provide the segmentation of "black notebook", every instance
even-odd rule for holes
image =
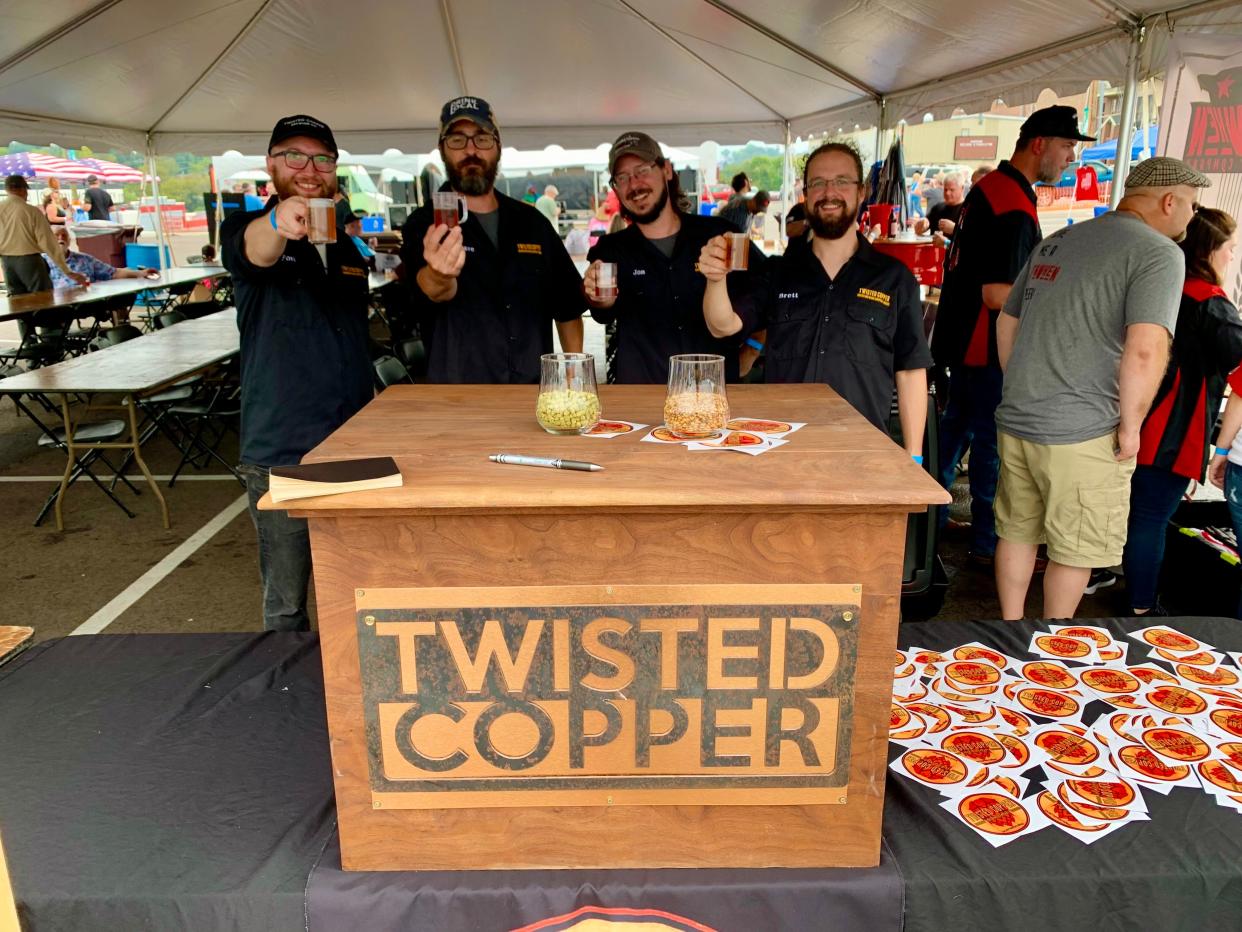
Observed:
[[[402,486],[403,482],[401,474],[394,460],[389,456],[363,459],[322,462],[296,466],[274,467],[270,469],[270,492],[272,500],[277,503],[292,499]]]

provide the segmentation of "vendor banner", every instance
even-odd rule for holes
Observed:
[[[1157,154],[1179,158],[1210,177],[1213,186],[1201,192],[1201,203],[1227,212],[1236,219],[1242,219],[1242,46],[1236,37],[1225,38],[1189,33],[1174,35],[1166,68],[1161,130]],[[1224,288],[1236,305],[1242,300],[1242,250],[1239,250],[1226,277]]]

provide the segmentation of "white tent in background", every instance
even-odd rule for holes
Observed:
[[[947,115],[956,107],[984,111],[998,97],[1011,104],[1030,103],[1045,86],[1061,93],[1080,91],[1092,78],[1123,79],[1132,48],[1139,77],[1162,68],[1170,31],[1242,32],[1238,0],[1210,0],[1178,6],[1175,0],[936,0],[909,7],[842,0],[592,0],[526,0],[520,4],[473,0],[374,1],[343,8],[326,0],[57,0],[9,0],[0,39],[0,136],[37,144],[54,141],[160,152],[264,151],[271,125],[282,115],[308,111],[332,124],[341,145],[355,152],[430,152],[436,144],[439,107],[463,92],[481,95],[494,104],[506,146],[597,146],[624,129],[641,128],[670,145],[774,139],[862,124]]]
[[[597,146],[626,129],[642,129],[670,146],[785,139],[860,125],[896,126],[899,120],[948,115],[956,108],[985,111],[998,97],[1011,105],[1029,103],[1047,86],[1059,94],[1075,93],[1097,77],[1127,82],[1126,112],[1132,117],[1135,81],[1162,68],[1172,31],[1242,34],[1239,0],[935,0],[911,6],[845,0],[531,0],[506,4],[484,0],[372,0],[345,8],[328,0],[7,0],[0,40],[0,138],[81,144],[156,152],[265,151],[271,126],[283,115],[309,111],[334,127],[340,145],[357,152],[430,152],[436,144],[441,103],[461,94],[479,94],[494,106],[506,146]]]

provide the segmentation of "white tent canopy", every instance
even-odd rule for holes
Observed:
[[[670,145],[773,139],[861,124],[946,115],[956,107],[985,110],[998,97],[1013,105],[1032,101],[1043,88],[1079,92],[1092,78],[1123,79],[1132,34],[1145,33],[1139,76],[1161,70],[1171,29],[1242,33],[1238,0],[1211,0],[1169,10],[1170,0],[926,0],[919,2],[828,0],[529,0],[521,3],[451,0],[342,4],[308,0],[7,0],[0,42],[0,138],[168,152],[264,151],[271,125],[282,115],[308,111],[332,125],[341,145],[355,151],[427,152],[436,146],[438,109],[446,99],[468,92],[492,102],[508,147],[594,146],[629,128],[643,128]]]

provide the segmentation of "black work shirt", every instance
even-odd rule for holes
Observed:
[[[945,259],[945,273],[932,340],[933,351],[937,366],[964,365],[999,368],[995,332],[998,310],[986,308],[982,297],[984,284],[1013,284],[1041,237],[1034,191],[1027,179],[1006,160],[993,170],[972,187],[965,200]]]
[[[811,247],[794,249],[765,263],[760,283],[749,295],[733,304],[746,332],[767,328],[765,379],[768,383],[825,382],[879,429],[886,429],[897,371],[927,368],[933,362],[924,335],[918,286],[911,272],[896,259],[878,252],[860,235],[857,252],[843,265],[836,278],[831,280]]]
[[[428,353],[428,381],[435,383],[539,383],[541,355],[553,352],[552,321],[570,321],[581,317],[585,307],[581,277],[553,226],[535,208],[497,192],[499,241],[495,247],[473,214],[461,226],[466,259],[458,278],[456,295],[447,302],[431,302],[414,278],[425,264],[422,241],[434,218],[430,205],[417,209],[404,224],[402,253],[411,287],[415,312],[421,322]]]
[[[610,309],[592,309],[592,318],[605,325],[616,321],[616,380],[623,384],[662,384],[667,381],[670,355],[715,353],[725,357],[725,376],[727,381],[738,381],[738,347],[749,331],[724,339],[716,339],[708,331],[702,311],[706,280],[697,268],[702,247],[714,237],[734,230],[722,218],[683,214],[671,257],[667,257],[644,235],[637,224],[601,238],[588,254],[588,261],[612,262],[618,264],[618,297]],[[731,292],[745,293],[745,282],[764,261],[763,253],[749,244],[749,271],[731,273],[726,277]]]
[[[276,206],[275,197],[264,210],[234,213],[221,226],[222,262],[232,276],[240,337],[242,394],[240,462],[260,466],[293,465],[368,402],[374,393],[367,339],[368,277],[363,258],[339,223],[336,243],[326,245],[326,270],[315,246],[303,240],[288,240],[283,255],[270,267],[255,266],[245,256],[244,236],[247,224]]]
[[[942,201],[929,209],[927,215],[931,233],[939,232],[939,220],[948,220],[957,225],[964,203],[950,205]]]

